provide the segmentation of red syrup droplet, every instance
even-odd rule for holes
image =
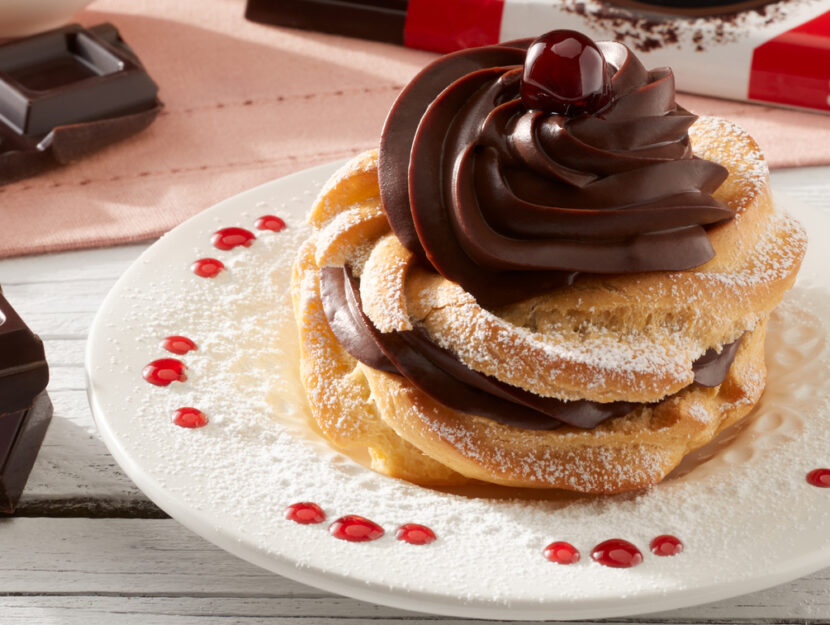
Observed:
[[[167,386],[175,381],[184,382],[187,378],[185,373],[186,367],[180,360],[172,358],[164,358],[153,361],[143,368],[142,375],[145,380],[150,383],[159,386]]]
[[[684,549],[684,544],[676,537],[672,535],[661,535],[654,538],[650,544],[650,549],[652,553],[658,556],[672,556],[680,554]]]
[[[813,486],[824,488],[830,488],[830,469],[826,468],[818,468],[808,473],[806,477],[806,481]]]
[[[208,424],[208,418],[199,410],[193,407],[183,407],[178,409],[173,413],[172,422],[178,426],[191,429],[203,427]]]
[[[182,336],[167,336],[161,343],[162,348],[174,354],[183,355],[193,350],[197,350],[197,345],[189,338]]]
[[[214,278],[225,268],[224,264],[219,260],[211,258],[205,258],[195,261],[191,266],[191,270],[197,275],[204,278]]]
[[[570,543],[562,541],[556,541],[548,545],[543,552],[544,557],[550,561],[555,563],[564,565],[573,564],[579,561],[581,556],[579,551]]]
[[[264,215],[255,221],[255,227],[260,230],[270,230],[274,232],[279,232],[287,227],[284,220],[279,217],[271,215]]]
[[[246,229],[238,227],[226,227],[215,232],[212,236],[211,241],[212,245],[218,249],[226,251],[239,246],[250,247],[256,238],[254,234]]]
[[[346,515],[335,520],[329,527],[330,534],[336,538],[352,542],[364,542],[378,539],[384,535],[384,531],[382,527],[370,520],[357,515]]]
[[[592,559],[602,565],[617,568],[629,568],[637,565],[642,562],[643,558],[642,554],[636,546],[629,542],[622,539],[611,539],[601,543],[594,548],[591,553]]]
[[[413,523],[409,523],[401,526],[397,529],[395,535],[398,540],[415,545],[424,545],[432,543],[436,540],[436,535],[429,527],[419,524]]]
[[[284,515],[285,519],[293,521],[300,524],[317,524],[322,522],[326,519],[326,515],[318,504],[311,502],[300,502],[289,505],[285,510]]]

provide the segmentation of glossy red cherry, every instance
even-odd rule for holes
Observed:
[[[579,552],[574,546],[567,542],[561,541],[557,541],[548,545],[543,552],[544,557],[552,562],[565,565],[573,564],[579,561],[581,556]]]
[[[187,378],[185,373],[186,367],[180,360],[172,358],[164,358],[153,361],[143,368],[142,375],[145,380],[150,383],[159,386],[167,386],[175,381],[185,382]]]
[[[270,230],[276,232],[278,232],[286,228],[284,220],[279,217],[271,215],[264,215],[255,221],[255,227],[260,230]]]
[[[330,534],[336,538],[352,542],[364,542],[378,539],[384,535],[384,529],[376,523],[359,515],[347,515],[337,519],[330,525],[329,530]]]
[[[320,506],[312,502],[300,502],[289,505],[285,510],[284,517],[288,520],[301,524],[315,524],[323,522],[326,518],[325,513]]]
[[[636,546],[629,542],[622,539],[611,539],[598,544],[592,551],[592,559],[602,565],[615,568],[629,568],[637,565],[642,562],[643,558],[642,554]]]
[[[808,483],[814,486],[824,488],[830,488],[830,469],[826,468],[818,468],[808,473],[806,478]]]
[[[177,335],[175,336],[169,336],[163,339],[161,346],[164,349],[174,354],[183,355],[197,348],[196,344],[190,339],[186,337]]]
[[[211,258],[205,258],[195,261],[191,266],[191,270],[197,275],[204,278],[214,278],[225,268],[224,264],[219,260]]]
[[[424,545],[432,543],[436,540],[436,534],[428,527],[420,524],[412,523],[401,525],[397,530],[395,535],[398,540],[415,545]]]
[[[556,30],[547,33],[533,41],[528,49],[524,65],[521,86],[521,99],[526,109],[540,109],[548,112],[573,116],[597,111],[608,103],[611,97],[611,86],[607,63],[598,47],[589,37],[573,30]]]
[[[653,554],[660,556],[673,556],[681,553],[684,549],[684,544],[676,537],[672,535],[661,535],[654,538],[650,544],[650,549]]]
[[[254,234],[246,229],[238,227],[226,227],[215,232],[212,236],[211,241],[212,245],[218,249],[226,251],[239,246],[250,247],[256,238]]]
[[[203,427],[208,424],[208,419],[205,414],[196,408],[192,407],[183,407],[176,410],[172,416],[172,422],[176,425],[185,428],[191,429]]]

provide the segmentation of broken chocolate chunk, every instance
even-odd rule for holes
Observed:
[[[37,395],[46,387],[49,375],[42,342],[26,325],[0,291],[0,419],[7,413],[13,413],[28,409]]]
[[[6,42],[0,45],[0,184],[35,174],[52,166],[69,162],[141,130],[151,123],[162,106],[157,97],[158,88],[133,52],[123,41],[113,25],[103,24],[87,30],[76,24],[32,36]]]
[[[45,390],[37,396],[31,406],[21,411],[0,415],[0,513],[13,514],[32,469],[52,416],[53,407]]]

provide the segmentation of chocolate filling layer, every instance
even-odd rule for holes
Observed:
[[[458,411],[491,419],[500,423],[533,430],[550,430],[564,424],[585,429],[593,428],[608,419],[630,413],[639,404],[626,402],[599,403],[585,400],[569,401],[543,397],[504,383],[495,378],[470,369],[451,352],[439,346],[421,329],[383,333],[379,332],[362,310],[358,283],[347,267],[324,267],[321,271],[321,295],[324,311],[334,334],[346,351],[361,362],[373,368],[402,375],[417,388],[440,403]],[[719,354],[712,348],[694,363],[695,383],[711,387],[719,385],[725,378],[737,352],[741,339],[723,347]]]
[[[463,51],[442,57],[424,69],[402,92],[387,117],[379,147],[379,181],[383,206],[393,231],[405,246],[446,278],[459,284],[487,308],[508,303],[572,283],[576,273],[623,273],[688,269],[706,263],[714,254],[704,227],[731,218],[735,213],[711,195],[729,175],[723,166],[693,156],[687,132],[697,117],[675,104],[674,77],[668,68],[647,71],[624,45],[613,42],[597,43],[611,70],[612,101],[598,112],[570,117],[524,107],[519,96],[526,41]]]

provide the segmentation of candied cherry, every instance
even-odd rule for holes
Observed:
[[[523,69],[521,88],[521,101],[527,109],[540,109],[548,112],[572,116],[598,111],[611,100],[611,86],[607,63],[599,48],[589,37],[573,30],[556,30],[547,33],[534,40],[528,49]]]

